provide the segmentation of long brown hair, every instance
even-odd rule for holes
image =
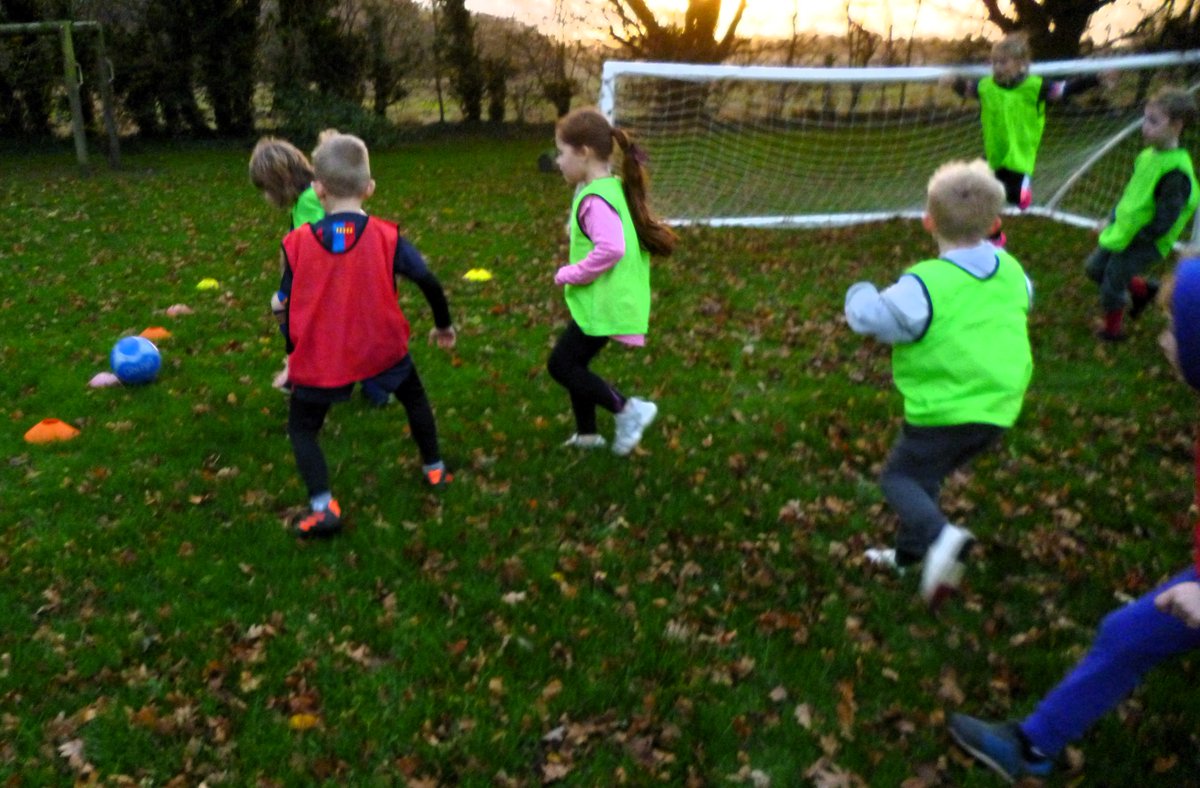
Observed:
[[[301,195],[311,184],[314,178],[314,171],[307,157],[291,143],[282,139],[268,136],[260,139],[253,150],[249,163],[249,175],[254,186],[265,193],[278,208],[291,209]]]
[[[645,153],[633,140],[630,134],[622,129],[612,126],[598,110],[589,107],[576,109],[558,121],[556,131],[562,142],[575,148],[589,147],[599,159],[607,161],[612,157],[615,144],[623,153],[621,174],[624,193],[639,241],[653,256],[669,256],[677,244],[677,236],[671,228],[651,213],[648,203],[649,178],[645,166]]]

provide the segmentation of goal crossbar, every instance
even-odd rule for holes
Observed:
[[[982,152],[977,105],[941,85],[947,76],[977,79],[990,74],[990,66],[828,67],[743,66],[610,61],[603,68],[598,107],[612,123],[632,130],[651,157],[657,208],[671,224],[737,227],[833,226],[922,215],[924,182],[939,163],[956,158],[975,158]],[[1047,131],[1034,178],[1036,201],[1028,213],[1079,226],[1091,226],[1111,208],[1127,180],[1132,159],[1140,147],[1136,134],[1144,100],[1159,84],[1193,82],[1200,67],[1200,50],[1033,63],[1030,72],[1045,77],[1067,77],[1113,70],[1137,76],[1121,81],[1119,91],[1099,91],[1048,109]],[[1195,134],[1185,144],[1196,145]]]

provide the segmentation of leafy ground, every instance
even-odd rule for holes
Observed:
[[[900,422],[886,350],[850,334],[840,315],[844,288],[861,277],[883,282],[931,250],[918,225],[905,222],[827,231],[685,230],[677,257],[657,264],[653,341],[646,352],[605,351],[596,367],[631,392],[658,400],[662,415],[631,459],[559,448],[571,431],[565,397],[543,370],[565,312],[550,276],[560,259],[568,187],[534,166],[548,139],[420,144],[372,157],[379,188],[371,210],[400,220],[444,281],[461,331],[454,354],[414,347],[458,482],[441,497],[426,492],[400,409],[335,408],[323,438],[351,530],[330,543],[298,544],[283,526],[304,498],[284,433],[285,399],[269,387],[282,347],[266,312],[284,222],[248,186],[243,148],[129,148],[124,171],[79,178],[68,151],[7,152],[0,157],[7,230],[1,244],[0,501],[0,773],[9,785],[110,784],[646,785],[996,785],[998,780],[948,747],[943,719],[957,708],[993,716],[1025,713],[1082,652],[1102,614],[1188,561],[1194,398],[1173,377],[1154,346],[1163,316],[1147,313],[1126,345],[1101,348],[1091,338],[1095,294],[1079,273],[1091,236],[1033,219],[1009,220],[1010,244],[1038,286],[1032,330],[1037,368],[1024,415],[1003,448],[947,487],[947,509],[982,538],[964,593],[934,617],[917,600],[914,577],[896,578],[862,566],[861,549],[888,539],[894,526],[873,481]],[[1069,754],[1058,782],[1189,784],[1200,771],[1195,716],[1196,662],[1188,660],[1161,671]],[[154,325],[168,327],[161,378],[145,388],[87,389],[117,337]],[[43,417],[66,419],[83,431],[70,443],[33,447],[21,435]],[[412,286],[401,297],[421,336],[431,319]],[[486,284],[461,279],[474,266],[495,272]],[[168,319],[164,308],[187,302],[195,314]],[[221,281],[215,292],[194,289],[204,276]]]

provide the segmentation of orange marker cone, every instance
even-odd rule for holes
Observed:
[[[38,444],[69,440],[79,435],[79,430],[72,426],[56,418],[47,418],[37,423],[25,433],[24,438],[27,442]]]
[[[159,326],[151,326],[142,331],[139,335],[152,341],[159,341],[168,338],[172,336],[171,332],[163,327]]]

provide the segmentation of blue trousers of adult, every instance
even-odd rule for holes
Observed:
[[[1155,597],[1164,590],[1180,583],[1199,580],[1194,567],[1175,576],[1162,585],[1131,603],[1108,614],[1102,622],[1090,650],[1062,682],[1043,698],[1033,713],[1019,725],[1031,743],[1047,756],[1055,757],[1069,744],[1082,736],[1096,720],[1112,709],[1134,689],[1150,669],[1171,658],[1200,648],[1200,629],[1191,629],[1175,616],[1159,611],[1154,604]]]

